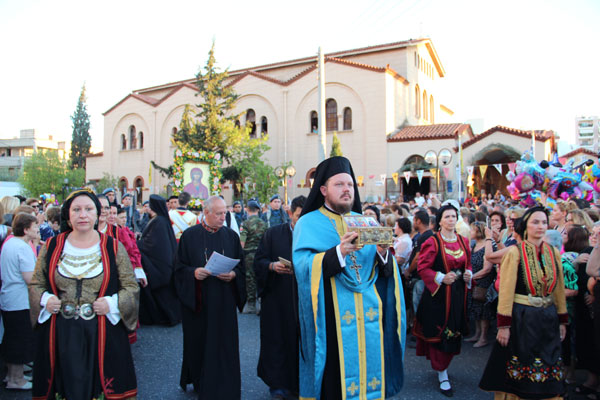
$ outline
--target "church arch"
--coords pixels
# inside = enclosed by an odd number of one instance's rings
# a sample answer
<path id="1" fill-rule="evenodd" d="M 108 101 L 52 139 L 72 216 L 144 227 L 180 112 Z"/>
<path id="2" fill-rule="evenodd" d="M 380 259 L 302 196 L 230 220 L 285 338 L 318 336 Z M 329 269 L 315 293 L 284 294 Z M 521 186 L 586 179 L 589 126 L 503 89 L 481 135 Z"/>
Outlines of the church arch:
<path id="1" fill-rule="evenodd" d="M 506 187 L 509 183 L 505 177 L 508 172 L 508 168 L 507 164 L 517 162 L 521 157 L 521 152 L 511 146 L 499 143 L 491 143 L 483 148 L 472 156 L 468 165 L 475 165 L 474 178 L 474 185 L 469 188 L 474 194 L 479 194 L 481 190 L 485 190 L 485 192 L 494 194 L 498 189 L 502 194 L 509 195 Z M 479 166 L 488 165 L 485 174 L 482 178 Z M 501 164 L 502 172 L 498 171 L 493 164 Z"/>
<path id="2" fill-rule="evenodd" d="M 144 178 L 140 176 L 136 176 L 138 177 L 134 178 L 134 182 L 133 187 L 137 194 L 137 201 L 139 204 L 143 203 L 143 196 Z"/>
<path id="3" fill-rule="evenodd" d="M 123 176 L 119 179 L 118 186 L 121 197 L 121 199 L 123 195 L 127 193 L 128 189 L 128 181 L 126 177 L 124 176 Z"/>

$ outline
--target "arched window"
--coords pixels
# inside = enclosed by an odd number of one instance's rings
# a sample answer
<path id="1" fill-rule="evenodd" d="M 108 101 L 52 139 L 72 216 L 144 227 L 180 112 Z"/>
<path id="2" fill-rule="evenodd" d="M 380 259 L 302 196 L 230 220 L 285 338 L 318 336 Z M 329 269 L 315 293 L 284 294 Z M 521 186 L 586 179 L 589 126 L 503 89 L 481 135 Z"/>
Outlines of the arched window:
<path id="1" fill-rule="evenodd" d="M 128 182 L 126 177 L 121 177 L 118 184 L 119 190 L 122 198 L 123 195 L 127 193 L 128 186 Z"/>
<path id="2" fill-rule="evenodd" d="M 139 148 L 142 149 L 143 149 L 144 143 L 144 136 L 143 132 L 140 131 L 138 135 L 138 140 Z"/>
<path id="3" fill-rule="evenodd" d="M 421 114 L 420 99 L 421 97 L 419 85 L 416 85 L 415 90 L 415 115 L 418 119 L 419 118 Z"/>
<path id="4" fill-rule="evenodd" d="M 129 128 L 129 133 L 130 149 L 136 149 L 137 145 L 137 139 L 136 130 L 135 126 L 131 125 Z"/>
<path id="5" fill-rule="evenodd" d="M 266 116 L 262 116 L 264 117 L 261 117 L 261 136 L 268 134 L 268 121 Z"/>
<path id="6" fill-rule="evenodd" d="M 338 129 L 337 104 L 337 102 L 333 99 L 328 99 L 326 102 L 326 131 L 337 131 Z"/>
<path id="7" fill-rule="evenodd" d="M 127 146 L 127 143 L 125 134 L 121 134 L 121 150 L 126 150 Z"/>
<path id="8" fill-rule="evenodd" d="M 136 190 L 137 194 L 137 202 L 139 203 L 143 203 L 143 193 L 144 179 L 140 176 L 139 176 L 135 178 L 134 183 L 134 189 Z"/>
<path id="9" fill-rule="evenodd" d="M 428 99 L 426 90 L 424 90 L 423 93 L 423 104 L 422 106 L 423 114 L 422 114 L 424 119 L 427 120 L 428 120 L 429 117 L 428 112 L 428 107 L 427 103 Z"/>
<path id="10" fill-rule="evenodd" d="M 434 104 L 434 100 L 432 95 L 430 95 L 429 107 L 430 113 L 430 122 L 433 123 L 434 123 L 434 111 L 435 109 Z"/>
<path id="11" fill-rule="evenodd" d="M 239 119 L 236 119 L 235 122 L 235 126 L 236 128 L 240 128 L 241 126 Z"/>
<path id="12" fill-rule="evenodd" d="M 317 112 L 313 110 L 310 114 L 310 132 L 315 133 L 319 132 L 318 131 L 318 114 Z"/>
<path id="13" fill-rule="evenodd" d="M 175 136 L 176 135 L 178 131 L 177 127 L 173 127 L 172 130 L 172 136 Z"/>
<path id="14" fill-rule="evenodd" d="M 249 108 L 246 112 L 246 125 L 250 124 L 251 129 L 250 133 L 250 137 L 252 138 L 256 138 L 256 115 L 254 110 Z"/>
<path id="15" fill-rule="evenodd" d="M 346 130 L 351 130 L 352 128 L 352 111 L 350 107 L 346 107 L 345 109 L 344 107 L 343 120 L 343 129 Z"/>

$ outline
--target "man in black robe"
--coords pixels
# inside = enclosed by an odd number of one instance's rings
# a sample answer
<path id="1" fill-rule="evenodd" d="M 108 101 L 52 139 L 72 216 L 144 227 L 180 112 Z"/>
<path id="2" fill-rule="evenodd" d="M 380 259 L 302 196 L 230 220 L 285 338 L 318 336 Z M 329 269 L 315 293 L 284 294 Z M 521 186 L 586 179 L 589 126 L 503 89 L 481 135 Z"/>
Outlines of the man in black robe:
<path id="1" fill-rule="evenodd" d="M 182 304 L 183 356 L 180 384 L 184 391 L 191 382 L 200 399 L 239 399 L 241 394 L 241 382 L 238 331 L 236 306 L 241 312 L 246 299 L 245 284 L 245 273 L 242 248 L 237 234 L 229 228 L 223 226 L 227 212 L 225 201 L 215 195 L 206 201 L 204 207 L 205 214 L 201 224 L 196 225 L 184 231 L 180 239 L 175 264 L 175 287 Z M 204 268 L 213 251 L 241 261 L 230 273 L 213 276 Z"/>
<path id="2" fill-rule="evenodd" d="M 282 399 L 297 395 L 298 391 L 298 346 L 297 285 L 293 273 L 293 269 L 280 262 L 279 257 L 291 262 L 292 254 L 292 233 L 295 224 L 300 217 L 305 200 L 305 196 L 300 196 L 292 200 L 291 207 L 292 215 L 290 223 L 279 224 L 268 229 L 263 236 L 255 255 L 254 267 L 258 295 L 261 299 L 260 330 L 260 355 L 257 368 L 258 376 L 269 386 L 272 399 Z"/>

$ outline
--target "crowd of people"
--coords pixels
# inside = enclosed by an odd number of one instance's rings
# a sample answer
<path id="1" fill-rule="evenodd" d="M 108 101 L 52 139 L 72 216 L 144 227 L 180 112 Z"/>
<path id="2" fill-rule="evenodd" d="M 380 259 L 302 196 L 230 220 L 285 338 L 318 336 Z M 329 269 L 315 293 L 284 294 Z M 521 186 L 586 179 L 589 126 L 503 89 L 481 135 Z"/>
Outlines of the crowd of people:
<path id="1" fill-rule="evenodd" d="M 186 192 L 166 199 L 155 194 L 139 205 L 129 193 L 119 198 L 112 188 L 99 193 L 84 189 L 71 193 L 60 206 L 40 199 L 5 196 L 0 202 L 0 309 L 2 322 L 0 356 L 7 366 L 6 389 L 31 390 L 34 398 L 55 399 L 136 398 L 137 385 L 130 345 L 136 341 L 139 324 L 181 325 L 183 348 L 180 385 L 185 391 L 190 384 L 201 399 L 236 399 L 242 397 L 237 313 L 260 315 L 260 355 L 256 373 L 268 385 L 271 399 L 312 398 L 326 399 L 385 398 L 399 393 L 406 379 L 403 360 L 407 348 L 428 359 L 440 385 L 435 389 L 449 397 L 455 395 L 448 369 L 464 345 L 492 349 L 478 386 L 498 399 L 552 399 L 574 394 L 591 399 L 600 399 L 600 205 L 576 199 L 557 202 L 551 209 L 539 204 L 525 208 L 498 193 L 442 202 L 435 194 L 417 195 L 405 202 L 362 203 L 350 161 L 336 156 L 319 163 L 309 197 L 299 196 L 286 205 L 276 193 L 263 205 L 256 199 L 227 205 L 220 195 L 207 198 L 200 209 L 189 208 L 190 194 Z M 357 245 L 358 232 L 348 230 L 345 215 L 366 214 L 394 232 L 394 245 Z"/>

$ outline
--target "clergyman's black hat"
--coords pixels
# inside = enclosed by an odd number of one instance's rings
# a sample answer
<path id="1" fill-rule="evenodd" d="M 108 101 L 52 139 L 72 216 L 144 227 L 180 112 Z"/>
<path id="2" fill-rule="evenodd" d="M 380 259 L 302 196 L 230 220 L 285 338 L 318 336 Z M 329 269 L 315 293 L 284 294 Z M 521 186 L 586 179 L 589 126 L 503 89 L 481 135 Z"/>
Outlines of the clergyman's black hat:
<path id="1" fill-rule="evenodd" d="M 331 177 L 341 173 L 346 173 L 350 175 L 354 182 L 354 202 L 351 210 L 361 214 L 361 205 L 357 182 L 351 165 L 349 160 L 344 157 L 337 156 L 326 159 L 317 166 L 312 187 L 302 211 L 302 215 L 318 209 L 324 204 L 324 198 L 320 190 L 321 186 L 325 185 L 326 181 Z"/>

